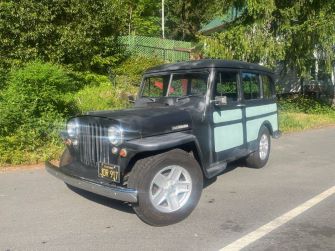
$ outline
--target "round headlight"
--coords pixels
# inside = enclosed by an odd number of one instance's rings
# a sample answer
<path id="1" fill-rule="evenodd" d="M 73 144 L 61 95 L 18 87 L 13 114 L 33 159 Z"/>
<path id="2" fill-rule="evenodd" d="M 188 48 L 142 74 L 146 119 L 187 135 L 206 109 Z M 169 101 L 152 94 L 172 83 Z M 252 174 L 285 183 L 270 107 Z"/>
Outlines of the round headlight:
<path id="1" fill-rule="evenodd" d="M 75 120 L 70 120 L 67 125 L 67 132 L 70 137 L 74 138 L 78 136 L 79 126 L 78 122 Z"/>
<path id="2" fill-rule="evenodd" d="M 121 128 L 114 126 L 110 126 L 108 130 L 108 138 L 110 142 L 114 145 L 121 145 L 119 144 L 123 143 L 123 130 Z"/>

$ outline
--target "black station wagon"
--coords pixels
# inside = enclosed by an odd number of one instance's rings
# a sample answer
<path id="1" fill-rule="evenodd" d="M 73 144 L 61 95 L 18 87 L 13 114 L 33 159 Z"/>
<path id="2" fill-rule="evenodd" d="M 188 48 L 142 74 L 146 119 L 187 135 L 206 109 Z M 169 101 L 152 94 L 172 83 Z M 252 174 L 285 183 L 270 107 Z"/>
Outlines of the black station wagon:
<path id="1" fill-rule="evenodd" d="M 199 60 L 158 66 L 145 71 L 138 95 L 132 100 L 134 104 L 133 108 L 119 111 L 96 111 L 70 119 L 67 124 L 67 129 L 62 135 L 66 144 L 66 149 L 61 157 L 59 168 L 46 161 L 46 170 L 69 185 L 111 198 L 131 203 L 137 215 L 146 223 L 157 226 L 172 224 L 182 220 L 188 216 L 196 206 L 201 196 L 204 178 L 208 179 L 218 175 L 226 168 L 227 163 L 243 157 L 249 167 L 261 168 L 268 162 L 271 144 L 270 137 L 279 138 L 278 117 L 274 86 L 273 73 L 268 69 L 259 65 L 236 61 L 212 60 Z"/>

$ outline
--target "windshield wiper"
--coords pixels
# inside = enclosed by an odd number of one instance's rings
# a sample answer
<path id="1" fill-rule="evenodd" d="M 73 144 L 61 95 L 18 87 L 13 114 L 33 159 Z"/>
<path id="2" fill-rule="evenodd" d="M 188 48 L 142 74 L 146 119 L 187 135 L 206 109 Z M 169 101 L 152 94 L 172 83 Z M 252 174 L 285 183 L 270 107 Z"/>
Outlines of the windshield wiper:
<path id="1" fill-rule="evenodd" d="M 158 99 L 147 96 L 142 96 L 141 98 L 149 99 L 150 101 L 155 102 L 156 102 L 156 100 Z"/>

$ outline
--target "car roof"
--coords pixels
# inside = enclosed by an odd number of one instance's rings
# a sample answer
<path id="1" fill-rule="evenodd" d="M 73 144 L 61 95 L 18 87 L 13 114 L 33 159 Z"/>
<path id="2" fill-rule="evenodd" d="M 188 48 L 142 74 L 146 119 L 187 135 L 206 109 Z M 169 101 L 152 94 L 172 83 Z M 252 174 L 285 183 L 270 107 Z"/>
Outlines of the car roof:
<path id="1" fill-rule="evenodd" d="M 241 61 L 231 60 L 209 59 L 204 59 L 200 60 L 185 61 L 171 64 L 165 64 L 156 66 L 148 69 L 145 73 L 148 74 L 161 72 L 168 71 L 189 70 L 193 69 L 210 68 L 232 68 L 254 70 L 261 71 L 273 74 L 273 72 L 268 68 L 253 63 L 249 63 Z"/>

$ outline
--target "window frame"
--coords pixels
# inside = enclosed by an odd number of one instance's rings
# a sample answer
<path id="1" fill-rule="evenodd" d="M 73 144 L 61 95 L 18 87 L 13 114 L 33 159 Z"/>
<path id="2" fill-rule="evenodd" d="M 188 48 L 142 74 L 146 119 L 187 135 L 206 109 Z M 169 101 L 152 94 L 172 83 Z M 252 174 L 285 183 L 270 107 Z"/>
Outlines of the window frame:
<path id="1" fill-rule="evenodd" d="M 257 71 L 255 71 L 247 69 L 241 69 L 240 72 L 240 86 L 241 90 L 242 98 L 244 101 L 252 101 L 264 99 L 262 97 L 263 94 L 262 89 L 261 75 L 261 72 Z M 258 86 L 259 90 L 259 96 L 258 98 L 246 99 L 245 96 L 243 85 L 243 73 L 248 73 L 257 75 Z"/>
<path id="2" fill-rule="evenodd" d="M 276 95 L 275 92 L 275 88 L 274 81 L 273 77 L 269 74 L 265 73 L 260 73 L 261 88 L 262 92 L 261 91 L 262 95 L 261 98 L 264 99 L 274 99 Z M 266 77 L 269 79 L 270 91 L 270 95 L 271 93 L 270 97 L 264 97 L 264 91 L 263 78 L 261 77 Z"/>
<path id="3" fill-rule="evenodd" d="M 211 99 L 215 99 L 216 95 L 217 85 L 217 79 L 220 73 L 227 72 L 234 72 L 236 76 L 236 82 L 237 98 L 236 100 L 232 100 L 228 103 L 234 103 L 241 102 L 242 98 L 241 93 L 241 86 L 240 71 L 239 69 L 231 68 L 217 68 L 214 73 L 214 77 L 212 91 L 211 89 L 212 94 L 211 95 Z"/>

